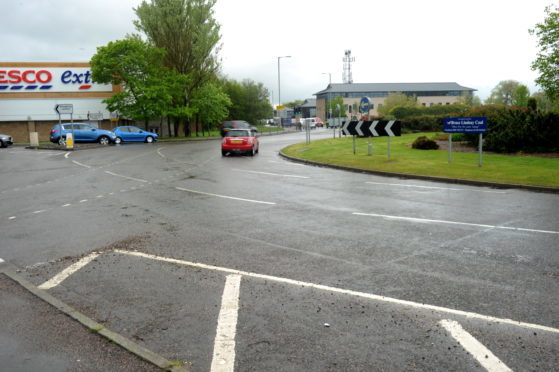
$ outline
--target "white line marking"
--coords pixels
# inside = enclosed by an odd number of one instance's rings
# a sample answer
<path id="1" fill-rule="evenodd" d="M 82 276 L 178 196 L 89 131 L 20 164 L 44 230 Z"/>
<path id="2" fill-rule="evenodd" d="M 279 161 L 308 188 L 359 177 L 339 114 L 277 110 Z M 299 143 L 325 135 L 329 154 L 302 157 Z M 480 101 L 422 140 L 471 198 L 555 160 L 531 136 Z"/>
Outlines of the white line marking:
<path id="1" fill-rule="evenodd" d="M 285 177 L 300 178 L 307 179 L 311 177 L 295 175 L 281 174 L 273 173 L 269 172 L 255 171 L 246 170 L 238 169 L 232 169 L 233 171 L 244 172 L 250 173 L 267 175 Z"/>
<path id="2" fill-rule="evenodd" d="M 1 257 L 0 259 L 0 263 L 1 263 L 5 262 Z"/>
<path id="3" fill-rule="evenodd" d="M 11 216 L 7 219 L 12 220 L 16 219 L 16 216 Z"/>
<path id="4" fill-rule="evenodd" d="M 37 214 L 45 212 L 47 210 L 39 210 L 32 212 L 33 214 Z"/>
<path id="5" fill-rule="evenodd" d="M 431 186 L 413 185 L 401 184 L 387 183 L 367 181 L 368 182 L 364 182 L 368 184 L 383 185 L 389 186 L 408 187 L 416 188 L 431 189 L 443 190 L 458 191 L 468 191 L 477 192 L 494 193 L 504 194 L 508 193 L 505 191 L 483 190 L 467 189 L 455 188 L 439 187 Z"/>
<path id="6" fill-rule="evenodd" d="M 365 216 L 378 217 L 388 219 L 402 220 L 415 222 L 426 223 L 439 223 L 459 225 L 479 227 L 497 229 L 501 229 L 521 231 L 542 233 L 553 234 L 559 234 L 559 231 L 553 231 L 532 229 L 513 227 L 502 226 L 472 223 L 451 221 L 426 219 L 410 217 L 395 216 L 378 214 L 368 213 L 364 213 L 354 212 L 353 215 Z"/>
<path id="7" fill-rule="evenodd" d="M 96 198 L 102 198 L 105 196 L 101 195 L 97 195 Z"/>
<path id="8" fill-rule="evenodd" d="M 69 156 L 71 152 L 66 152 L 68 153 L 64 154 L 64 157 L 67 159 Z"/>
<path id="9" fill-rule="evenodd" d="M 219 314 L 213 353 L 213 357 L 211 367 L 211 372 L 231 372 L 234 370 L 235 356 L 235 342 L 239 305 L 239 300 L 241 276 L 236 274 L 227 276 L 222 298 L 220 313 Z"/>
<path id="10" fill-rule="evenodd" d="M 272 205 L 273 205 L 277 204 L 273 202 L 268 202 L 255 200 L 240 198 L 222 195 L 209 193 L 198 191 L 183 188 L 179 187 L 175 187 L 177 190 L 204 195 L 217 197 L 235 200 L 256 203 Z"/>
<path id="11" fill-rule="evenodd" d="M 91 166 L 84 164 L 81 163 L 74 160 L 72 160 L 73 163 L 80 166 L 88 168 L 91 168 Z"/>
<path id="12" fill-rule="evenodd" d="M 47 290 L 52 288 L 58 285 L 67 278 L 74 273 L 80 269 L 85 266 L 100 255 L 100 253 L 94 252 L 93 253 L 83 258 L 79 261 L 73 264 L 62 271 L 49 280 L 38 286 L 38 288 Z"/>
<path id="13" fill-rule="evenodd" d="M 140 182 L 146 183 L 150 182 L 149 181 L 141 179 L 130 177 L 114 173 L 109 171 L 105 171 L 105 173 L 115 176 L 123 178 Z"/>
<path id="14" fill-rule="evenodd" d="M 458 322 L 450 320 L 442 320 L 438 323 L 449 332 L 452 337 L 458 341 L 463 348 L 469 353 L 489 372 L 511 372 L 513 371 L 499 359 L 488 349 L 476 339 L 463 329 L 461 325 Z"/>
<path id="15" fill-rule="evenodd" d="M 88 199 L 82 199 L 84 200 L 80 200 L 79 203 L 83 203 L 88 201 Z"/>
<path id="16" fill-rule="evenodd" d="M 67 207 L 72 205 L 69 203 L 62 205 L 62 207 Z"/>
<path id="17" fill-rule="evenodd" d="M 400 305 L 423 310 L 429 310 L 446 313 L 487 321 L 506 324 L 520 327 L 545 331 L 559 334 L 559 329 L 540 325 L 516 321 L 509 319 L 490 316 L 448 308 L 438 306 L 419 303 L 372 294 L 328 286 L 267 275 L 254 273 L 222 267 L 163 257 L 144 253 L 121 250 L 116 249 L 115 252 L 128 255 L 151 259 L 175 264 L 188 266 L 239 275 L 278 282 L 291 285 L 307 287 L 336 293 L 365 298 L 378 301 Z"/>

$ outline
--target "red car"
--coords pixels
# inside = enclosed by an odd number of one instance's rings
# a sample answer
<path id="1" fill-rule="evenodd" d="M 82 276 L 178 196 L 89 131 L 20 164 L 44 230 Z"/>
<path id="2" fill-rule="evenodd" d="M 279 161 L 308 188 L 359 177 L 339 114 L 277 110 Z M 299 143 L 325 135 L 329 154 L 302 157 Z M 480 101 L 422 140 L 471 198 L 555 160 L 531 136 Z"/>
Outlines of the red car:
<path id="1" fill-rule="evenodd" d="M 247 153 L 251 156 L 259 152 L 259 141 L 256 134 L 256 131 L 252 129 L 232 129 L 226 132 L 221 144 L 222 156 L 235 153 Z"/>

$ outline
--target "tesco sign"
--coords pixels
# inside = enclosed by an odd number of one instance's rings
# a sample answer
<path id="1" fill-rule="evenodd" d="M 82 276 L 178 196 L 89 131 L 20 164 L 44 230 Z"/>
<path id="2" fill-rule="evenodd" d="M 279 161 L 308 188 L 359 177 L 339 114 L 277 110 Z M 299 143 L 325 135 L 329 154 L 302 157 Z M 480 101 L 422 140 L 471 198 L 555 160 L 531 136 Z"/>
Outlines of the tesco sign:
<path id="1" fill-rule="evenodd" d="M 5 92 L 37 91 L 60 92 L 92 91 L 103 92 L 111 92 L 113 87 L 109 84 L 96 84 L 91 77 L 91 71 L 87 68 L 43 68 L 39 67 L 35 68 L 0 68 L 0 93 Z"/>

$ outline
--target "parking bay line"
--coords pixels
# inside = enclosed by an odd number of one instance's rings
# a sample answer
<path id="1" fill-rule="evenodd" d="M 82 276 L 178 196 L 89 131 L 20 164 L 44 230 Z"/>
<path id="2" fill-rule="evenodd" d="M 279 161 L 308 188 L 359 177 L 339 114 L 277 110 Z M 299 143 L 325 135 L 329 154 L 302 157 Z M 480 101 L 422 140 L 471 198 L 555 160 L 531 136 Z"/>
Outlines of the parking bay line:
<path id="1" fill-rule="evenodd" d="M 217 197 L 235 200 L 256 203 L 272 205 L 273 205 L 277 204 L 274 202 L 270 202 L 254 200 L 235 197 L 204 192 L 200 191 L 192 190 L 179 187 L 174 187 L 178 190 L 192 193 L 204 195 Z"/>
<path id="2" fill-rule="evenodd" d="M 510 325 L 523 328 L 539 330 L 559 334 L 559 329 L 555 328 L 531 323 L 527 323 L 505 318 L 501 318 L 438 306 L 420 303 L 351 290 L 312 283 L 299 281 L 291 279 L 227 268 L 182 260 L 164 257 L 135 251 L 129 251 L 117 249 L 113 252 L 127 255 L 150 259 L 158 261 L 193 267 L 249 277 L 277 282 L 301 287 L 305 287 L 352 296 L 364 298 L 372 300 L 399 305 L 416 309 L 428 310 L 460 316 L 468 318 Z"/>
<path id="3" fill-rule="evenodd" d="M 488 371 L 493 372 L 511 372 L 513 371 L 500 360 L 488 349 L 476 339 L 462 328 L 462 327 L 458 322 L 450 320 L 442 320 L 438 323 L 448 331 L 453 338 L 469 353 Z"/>
<path id="4" fill-rule="evenodd" d="M 236 274 L 227 275 L 222 298 L 220 313 L 219 313 L 211 367 L 211 372 L 231 372 L 234 370 L 235 356 L 235 342 L 239 305 L 239 301 L 241 276 Z"/>
<path id="5" fill-rule="evenodd" d="M 54 287 L 58 285 L 74 273 L 80 269 L 88 264 L 101 254 L 97 252 L 94 252 L 89 255 L 83 258 L 77 262 L 71 265 L 49 280 L 38 286 L 38 288 L 46 290 Z"/>
<path id="6" fill-rule="evenodd" d="M 427 223 L 431 223 L 448 224 L 469 226 L 495 229 L 499 229 L 531 232 L 551 234 L 559 234 L 559 231 L 554 231 L 533 229 L 514 227 L 492 225 L 462 222 L 451 221 L 419 218 L 411 217 L 398 216 L 377 214 L 371 213 L 366 213 L 354 212 L 353 215 L 374 217 L 378 217 L 386 219 L 401 220 L 413 222 Z"/>

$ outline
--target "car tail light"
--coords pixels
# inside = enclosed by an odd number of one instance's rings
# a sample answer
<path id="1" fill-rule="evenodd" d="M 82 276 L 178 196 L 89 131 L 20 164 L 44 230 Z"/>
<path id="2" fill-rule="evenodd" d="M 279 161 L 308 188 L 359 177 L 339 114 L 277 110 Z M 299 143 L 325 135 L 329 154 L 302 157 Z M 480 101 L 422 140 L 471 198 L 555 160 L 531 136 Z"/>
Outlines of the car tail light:
<path id="1" fill-rule="evenodd" d="M 56 129 L 52 129 L 50 133 L 53 134 L 58 132 L 58 130 Z"/>

